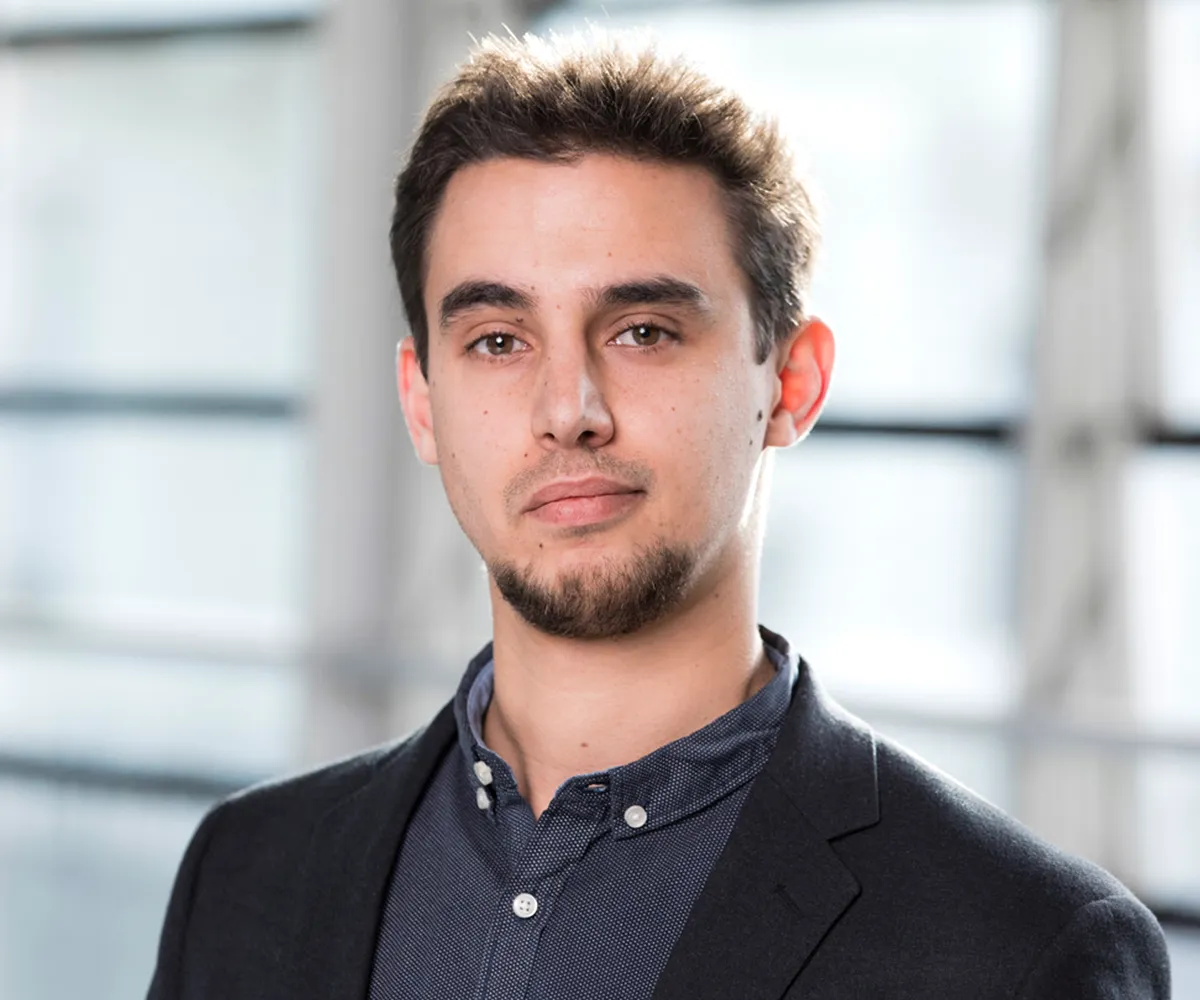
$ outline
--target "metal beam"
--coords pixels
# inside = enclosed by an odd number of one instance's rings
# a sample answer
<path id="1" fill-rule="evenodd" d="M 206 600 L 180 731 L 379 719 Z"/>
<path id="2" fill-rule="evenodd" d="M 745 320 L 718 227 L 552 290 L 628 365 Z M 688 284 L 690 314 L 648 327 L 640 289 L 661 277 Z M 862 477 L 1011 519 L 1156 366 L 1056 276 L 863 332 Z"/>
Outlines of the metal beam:
<path id="1" fill-rule="evenodd" d="M 1020 426 L 1009 422 L 913 422 L 874 420 L 857 420 L 834 417 L 822 417 L 812 431 L 814 437 L 834 436 L 919 438 L 942 440 L 961 440 L 1005 446 L 1015 443 L 1020 437 Z"/>
<path id="2" fill-rule="evenodd" d="M 294 394 L 269 392 L 234 392 L 215 390 L 189 391 L 86 388 L 41 386 L 0 387 L 0 417 L 13 416 L 57 419 L 100 416 L 287 421 L 298 419 L 304 415 L 305 401 Z"/>
<path id="3" fill-rule="evenodd" d="M 0 49 L 39 49 L 74 46 L 123 45 L 177 40 L 187 38 L 277 34 L 307 31 L 320 21 L 316 9 L 308 11 L 265 13 L 238 16 L 227 13 L 212 17 L 131 19 L 115 17 L 107 20 L 90 20 L 5 24 L 0 20 Z"/>
<path id="4" fill-rule="evenodd" d="M 1025 434 L 1028 467 L 1022 585 L 1025 664 L 1022 709 L 1034 723 L 1123 728 L 1131 725 L 1125 585 L 1124 493 L 1128 462 L 1143 426 L 1152 425 L 1158 356 L 1152 262 L 1145 0 L 1062 0 L 1056 120 L 1052 143 L 1042 320 L 1035 347 L 1034 397 Z M 1018 798 L 1021 816 L 1048 839 L 1097 861 L 1136 886 L 1138 872 L 1132 764 L 1060 747 L 1028 746 L 1020 757 Z"/>
<path id="5" fill-rule="evenodd" d="M 143 768 L 116 763 L 0 751 L 0 779 L 42 784 L 97 793 L 126 794 L 164 798 L 178 798 L 212 802 L 224 797 L 259 780 L 261 776 L 206 773 Z"/>

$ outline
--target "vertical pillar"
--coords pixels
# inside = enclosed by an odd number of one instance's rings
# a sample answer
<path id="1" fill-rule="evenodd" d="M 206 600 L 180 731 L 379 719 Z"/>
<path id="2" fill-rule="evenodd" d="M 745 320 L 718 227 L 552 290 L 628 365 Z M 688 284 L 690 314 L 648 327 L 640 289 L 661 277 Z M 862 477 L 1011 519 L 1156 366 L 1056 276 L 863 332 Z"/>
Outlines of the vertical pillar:
<path id="1" fill-rule="evenodd" d="M 394 178 L 426 100 L 476 37 L 506 25 L 519 31 L 521 13 L 510 3 L 463 0 L 334 0 L 325 19 L 327 121 L 325 155 L 322 317 L 311 396 L 308 629 L 304 661 L 305 705 L 301 757 L 310 762 L 340 755 L 388 738 L 424 720 L 451 689 L 469 654 L 488 634 L 485 581 L 476 556 L 461 535 L 447 507 L 436 472 L 419 466 L 412 453 L 395 394 L 394 345 L 407 333 L 387 247 Z"/>
<path id="2" fill-rule="evenodd" d="M 1146 0 L 1063 0 L 1060 7 L 1060 44 L 1056 125 L 1052 141 L 1042 316 L 1035 349 L 1035 389 L 1026 436 L 1028 483 L 1024 546 L 1023 628 L 1026 658 L 1023 711 L 1031 718 L 1120 725 L 1131 718 L 1124 561 L 1124 482 L 1139 423 L 1153 400 L 1157 367 L 1149 186 Z M 1136 882 L 1136 847 L 1133 830 L 1133 769 L 1130 761 L 1082 750 L 1035 745 L 1022 748 L 1017 771 L 1022 817 L 1046 837 Z"/>

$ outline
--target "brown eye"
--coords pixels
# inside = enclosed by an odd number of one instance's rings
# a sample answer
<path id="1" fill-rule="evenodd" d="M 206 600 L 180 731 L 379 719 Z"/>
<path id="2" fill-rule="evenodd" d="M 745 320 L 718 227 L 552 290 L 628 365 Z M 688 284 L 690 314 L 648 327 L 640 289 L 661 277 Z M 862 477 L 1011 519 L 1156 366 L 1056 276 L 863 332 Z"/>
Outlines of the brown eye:
<path id="1" fill-rule="evenodd" d="M 615 342 L 628 346 L 645 347 L 655 347 L 663 338 L 666 332 L 661 328 L 648 324 L 636 324 L 623 331 L 615 338 Z"/>
<path id="2" fill-rule="evenodd" d="M 469 345 L 468 350 L 475 353 L 484 353 L 493 357 L 503 357 L 519 352 L 519 341 L 514 335 L 503 333 L 494 333 L 480 338 Z"/>

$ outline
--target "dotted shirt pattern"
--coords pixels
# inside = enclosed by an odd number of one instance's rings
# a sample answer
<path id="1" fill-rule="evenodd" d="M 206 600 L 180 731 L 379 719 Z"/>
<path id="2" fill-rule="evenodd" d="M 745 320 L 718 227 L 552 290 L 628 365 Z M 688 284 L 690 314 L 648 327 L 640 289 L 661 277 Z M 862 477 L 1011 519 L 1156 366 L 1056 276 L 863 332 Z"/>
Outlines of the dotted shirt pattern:
<path id="1" fill-rule="evenodd" d="M 693 905 L 730 834 L 751 785 L 775 745 L 797 673 L 784 642 L 764 634 L 777 675 L 759 693 L 709 725 L 630 764 L 567 780 L 536 822 L 506 763 L 482 743 L 481 722 L 492 693 L 493 666 L 486 656 L 464 677 L 454 702 L 460 740 L 444 758 L 411 821 L 393 871 L 376 947 L 369 995 L 372 1000 L 515 1000 L 532 997 L 541 1000 L 648 1000 Z"/>

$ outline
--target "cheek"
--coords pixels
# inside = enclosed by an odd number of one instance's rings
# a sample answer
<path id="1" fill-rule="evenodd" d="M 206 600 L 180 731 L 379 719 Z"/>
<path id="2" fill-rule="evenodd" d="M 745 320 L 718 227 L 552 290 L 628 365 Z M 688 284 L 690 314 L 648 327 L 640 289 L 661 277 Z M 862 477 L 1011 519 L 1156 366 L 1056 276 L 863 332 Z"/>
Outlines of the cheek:
<path id="1" fill-rule="evenodd" d="M 460 520 L 470 520 L 476 532 L 484 527 L 484 522 L 495 522 L 504 517 L 503 504 L 504 488 L 529 457 L 528 420 L 512 412 L 512 403 L 501 400 L 487 399 L 456 389 L 443 397 L 439 394 L 433 405 L 433 423 L 443 481 L 447 495 Z M 439 405 L 441 398 L 472 399 L 469 404 Z"/>
<path id="2" fill-rule="evenodd" d="M 711 439 L 710 455 L 712 466 L 709 471 L 710 517 L 713 521 L 732 527 L 743 520 L 747 504 L 754 490 L 756 472 L 763 448 L 766 420 L 757 421 L 757 412 L 764 407 L 756 395 L 755 386 L 743 371 L 726 376 L 713 391 L 708 428 Z"/>
<path id="3" fill-rule="evenodd" d="M 691 524 L 700 529 L 715 522 L 738 518 L 761 450 L 765 422 L 756 422 L 752 388 L 740 377 L 719 372 L 684 376 L 669 395 L 661 391 L 646 398 L 656 400 L 641 411 L 637 432 L 647 450 L 657 452 L 655 466 L 670 493 L 671 517 L 676 528 Z"/>
<path id="4" fill-rule="evenodd" d="M 486 468 L 481 465 L 481 459 L 486 459 L 487 449 L 480 446 L 480 426 L 473 414 L 463 412 L 461 407 L 441 407 L 434 403 L 433 410 L 433 432 L 437 445 L 440 471 L 447 497 L 459 518 L 475 520 L 474 510 L 477 506 L 479 478 L 486 475 Z"/>

